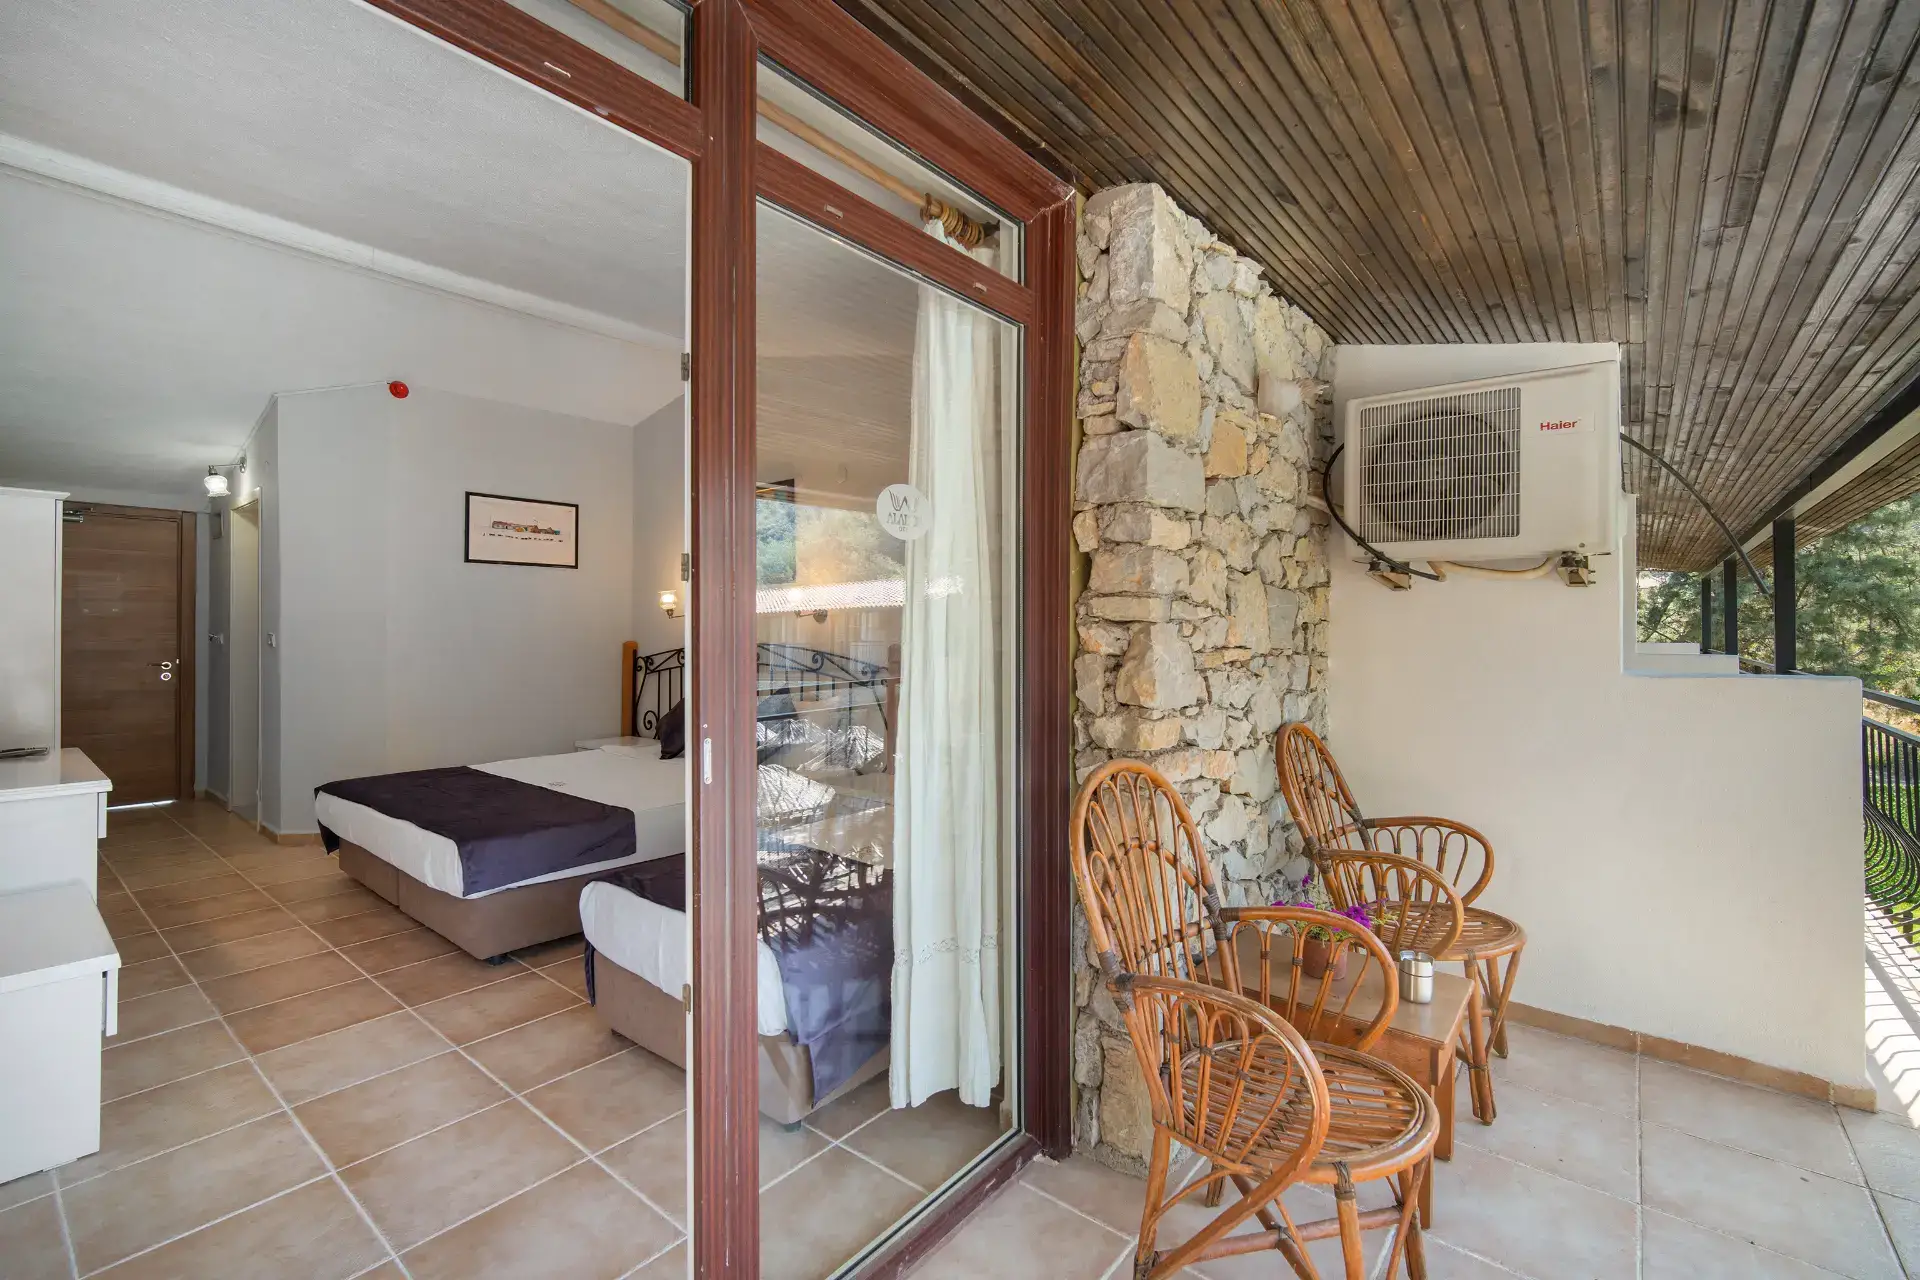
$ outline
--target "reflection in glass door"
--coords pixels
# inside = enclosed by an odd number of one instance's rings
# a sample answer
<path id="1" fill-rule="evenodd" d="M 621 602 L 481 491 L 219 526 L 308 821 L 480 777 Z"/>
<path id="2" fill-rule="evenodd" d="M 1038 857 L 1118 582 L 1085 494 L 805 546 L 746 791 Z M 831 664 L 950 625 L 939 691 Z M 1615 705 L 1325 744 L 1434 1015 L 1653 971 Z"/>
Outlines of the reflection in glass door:
<path id="1" fill-rule="evenodd" d="M 1017 1117 L 1014 689 L 1016 685 L 1019 328 L 764 204 L 758 218 L 756 726 L 759 893 L 758 997 L 762 1275 L 768 1280 L 819 1280 L 852 1261 L 1013 1130 Z"/>

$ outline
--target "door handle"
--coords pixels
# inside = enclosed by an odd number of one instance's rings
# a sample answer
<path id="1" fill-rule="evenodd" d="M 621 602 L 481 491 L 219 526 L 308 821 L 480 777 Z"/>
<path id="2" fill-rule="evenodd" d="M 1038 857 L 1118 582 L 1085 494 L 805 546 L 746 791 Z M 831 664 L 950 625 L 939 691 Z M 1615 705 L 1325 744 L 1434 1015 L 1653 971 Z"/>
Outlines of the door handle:
<path id="1" fill-rule="evenodd" d="M 167 660 L 146 665 L 159 668 L 161 673 L 159 678 L 163 682 L 172 681 L 174 669 L 180 660 Z"/>

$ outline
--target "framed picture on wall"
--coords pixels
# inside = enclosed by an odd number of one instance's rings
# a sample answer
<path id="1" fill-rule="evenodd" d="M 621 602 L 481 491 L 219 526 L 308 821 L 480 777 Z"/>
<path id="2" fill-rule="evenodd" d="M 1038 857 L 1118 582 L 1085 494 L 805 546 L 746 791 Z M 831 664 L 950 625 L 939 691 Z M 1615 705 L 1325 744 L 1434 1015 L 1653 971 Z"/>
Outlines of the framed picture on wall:
<path id="1" fill-rule="evenodd" d="M 467 563 L 506 564 L 569 568 L 578 568 L 578 505 L 468 491 L 465 496 L 465 559 Z"/>

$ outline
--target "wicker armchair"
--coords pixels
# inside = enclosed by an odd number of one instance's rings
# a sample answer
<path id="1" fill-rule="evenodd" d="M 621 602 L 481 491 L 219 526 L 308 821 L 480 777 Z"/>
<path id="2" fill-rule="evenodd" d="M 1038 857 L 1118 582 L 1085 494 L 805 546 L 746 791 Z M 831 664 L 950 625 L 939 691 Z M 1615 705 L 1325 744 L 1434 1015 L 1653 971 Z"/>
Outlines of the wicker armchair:
<path id="1" fill-rule="evenodd" d="M 1363 816 L 1326 744 L 1308 726 L 1294 721 L 1282 727 L 1275 748 L 1280 787 L 1311 858 L 1327 878 L 1330 897 L 1342 910 L 1365 898 L 1358 886 L 1341 881 L 1331 860 L 1336 855 L 1396 855 L 1426 865 L 1456 891 L 1462 908 L 1460 927 L 1451 940 L 1437 933 L 1420 940 L 1411 925 L 1431 920 L 1400 922 L 1396 927 L 1416 939 L 1403 945 L 1430 952 L 1438 961 L 1459 963 L 1480 986 L 1486 1024 L 1483 1042 L 1503 1058 L 1507 1054 L 1506 1015 L 1526 938 L 1524 930 L 1513 920 L 1473 904 L 1492 879 L 1494 859 L 1490 844 L 1478 831 L 1450 819 L 1422 816 L 1371 819 Z M 1495 1118 L 1492 1080 L 1486 1070 L 1485 1051 L 1470 1055 L 1475 1115 L 1487 1124 Z"/>
<path id="2" fill-rule="evenodd" d="M 1364 1274 L 1364 1230 L 1397 1227 L 1388 1275 L 1396 1272 L 1403 1256 L 1412 1280 L 1426 1276 L 1419 1206 L 1439 1131 L 1434 1103 L 1412 1078 L 1361 1050 L 1382 1032 L 1392 1008 L 1364 1020 L 1344 1018 L 1338 982 L 1308 989 L 1295 974 L 1279 989 L 1270 976 L 1278 949 L 1303 946 L 1310 924 L 1340 925 L 1338 918 L 1295 908 L 1226 908 L 1187 806 L 1159 773 L 1145 764 L 1119 760 L 1095 770 L 1076 799 L 1071 836 L 1074 868 L 1094 947 L 1127 1022 L 1153 1104 L 1156 1125 L 1135 1275 L 1153 1280 L 1207 1259 L 1276 1248 L 1300 1277 L 1317 1276 L 1302 1247 L 1307 1240 L 1339 1237 L 1349 1277 Z M 1154 1247 L 1159 1221 L 1178 1202 L 1196 1194 L 1213 1206 L 1229 1182 L 1241 1197 L 1186 1243 L 1165 1253 Z M 1278 1197 L 1293 1180 L 1334 1187 L 1337 1217 L 1309 1223 L 1293 1223 Z M 1167 1196 L 1171 1142 L 1177 1139 L 1212 1162 L 1207 1174 Z M 1333 950 L 1354 949 L 1395 977 L 1384 943 L 1353 930 Z M 1394 1205 L 1363 1212 L 1358 1208 L 1356 1182 L 1391 1180 Z M 1239 957 L 1243 946 L 1260 967 L 1243 975 Z M 1333 1039 L 1308 1046 L 1304 1036 L 1323 1031 Z M 1263 1229 L 1230 1235 L 1251 1218 Z"/>

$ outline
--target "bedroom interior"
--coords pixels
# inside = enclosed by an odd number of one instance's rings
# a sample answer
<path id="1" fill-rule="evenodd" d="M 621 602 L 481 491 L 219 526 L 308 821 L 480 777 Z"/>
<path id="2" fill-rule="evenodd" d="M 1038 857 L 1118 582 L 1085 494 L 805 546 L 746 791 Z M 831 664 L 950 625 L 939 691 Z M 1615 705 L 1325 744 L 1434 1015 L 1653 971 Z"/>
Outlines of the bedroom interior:
<path id="1" fill-rule="evenodd" d="M 693 323 L 694 165 L 617 111 L 584 109 L 358 0 L 271 13 L 249 0 L 189 0 L 166 7 L 62 3 L 0 23 L 0 257 L 14 286 L 0 305 L 0 479 L 67 521 L 119 510 L 190 513 L 198 584 L 178 672 L 195 715 L 190 788 L 156 805 L 104 808 L 84 844 L 112 990 L 110 1035 L 95 1035 L 97 1133 L 76 1159 L 0 1184 L 0 1251 L 53 1275 L 199 1272 L 265 1246 L 286 1275 L 684 1275 L 694 1263 L 703 1148 L 694 791 L 715 781 L 752 790 L 754 884 L 724 902 L 752 920 L 753 1148 L 758 1274 L 804 1280 L 898 1264 L 912 1228 L 1026 1140 L 1021 651 L 1022 426 L 1029 396 L 1027 328 L 997 313 L 1027 271 L 1022 221 L 892 143 L 788 72 L 761 64 L 755 130 L 807 197 L 764 195 L 755 214 L 751 538 L 750 640 L 711 682 L 748 690 L 746 733 L 721 740 L 697 720 L 695 459 L 683 358 Z M 667 0 L 514 0 L 577 59 L 682 93 L 682 12 Z M 924 244 L 873 246 L 872 218 Z"/>

